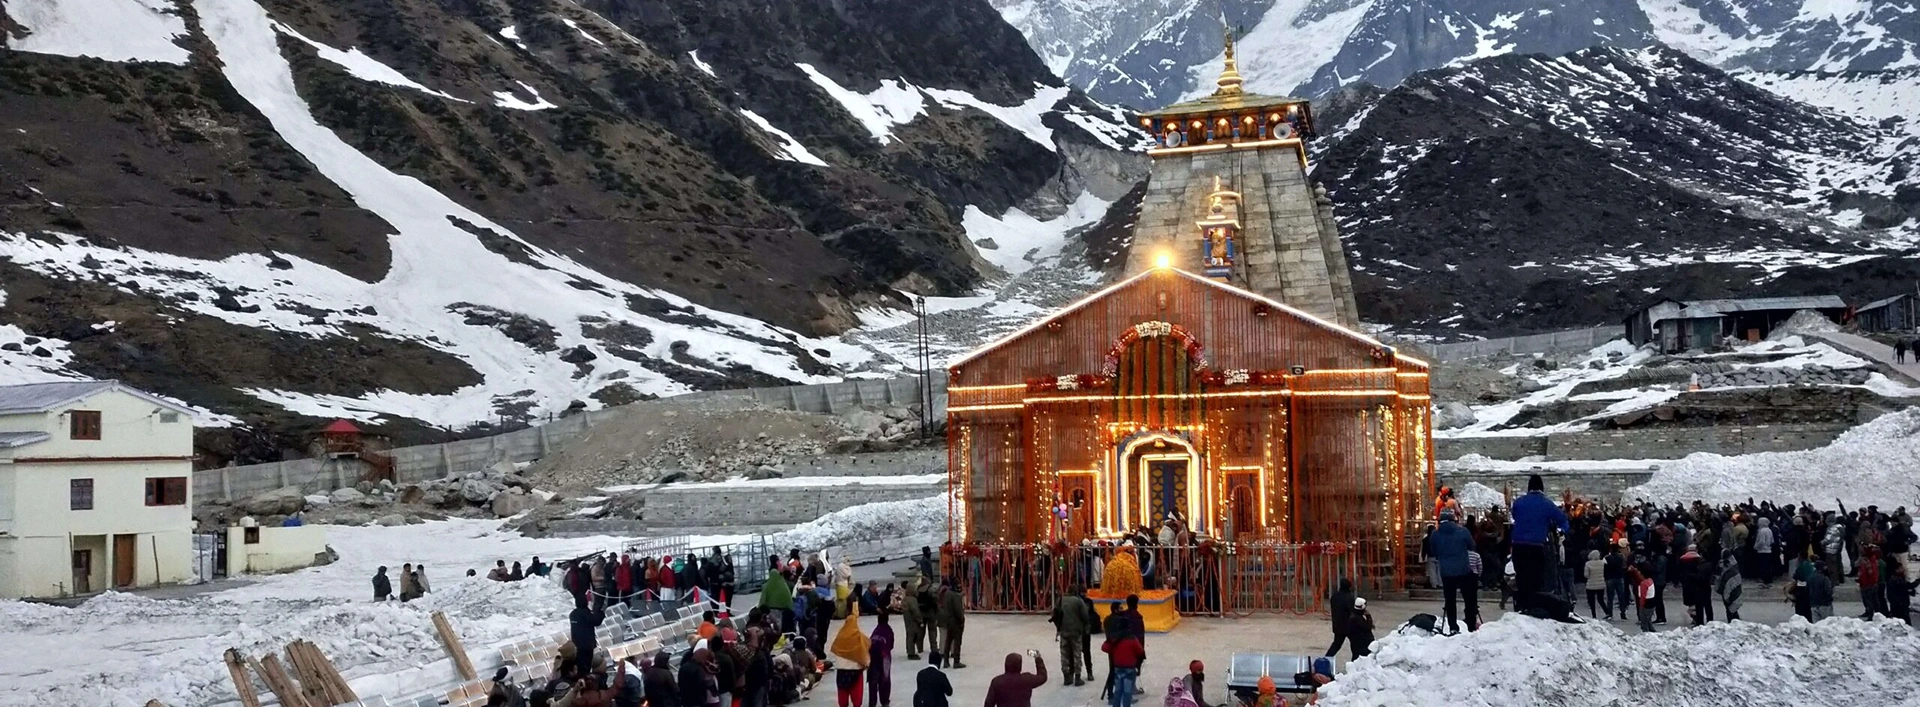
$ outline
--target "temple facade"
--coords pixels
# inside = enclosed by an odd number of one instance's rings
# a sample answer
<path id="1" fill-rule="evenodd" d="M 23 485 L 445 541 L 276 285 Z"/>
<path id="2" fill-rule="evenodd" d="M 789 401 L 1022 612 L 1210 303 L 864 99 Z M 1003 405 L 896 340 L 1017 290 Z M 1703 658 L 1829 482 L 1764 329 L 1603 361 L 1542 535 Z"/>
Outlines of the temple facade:
<path id="1" fill-rule="evenodd" d="M 1326 191 L 1308 181 L 1306 140 L 1315 134 L 1310 103 L 1302 99 L 1249 94 L 1243 90 L 1233 43 L 1228 37 L 1225 68 L 1212 95 L 1142 115 L 1139 125 L 1155 137 L 1151 174 L 1129 253 L 1127 274 L 1141 273 L 1165 261 L 1168 265 L 1239 286 L 1345 327 L 1358 327 L 1352 282 Z"/>

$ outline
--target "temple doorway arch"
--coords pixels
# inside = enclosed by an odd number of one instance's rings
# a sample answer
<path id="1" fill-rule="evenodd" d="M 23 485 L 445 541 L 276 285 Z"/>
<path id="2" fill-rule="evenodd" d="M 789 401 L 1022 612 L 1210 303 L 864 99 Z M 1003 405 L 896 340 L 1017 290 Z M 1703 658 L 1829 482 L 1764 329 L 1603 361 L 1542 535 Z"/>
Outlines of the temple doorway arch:
<path id="1" fill-rule="evenodd" d="M 1122 440 L 1117 449 L 1113 488 L 1119 492 L 1120 521 L 1116 530 L 1124 532 L 1138 525 L 1154 532 L 1169 515 L 1176 516 L 1195 532 L 1207 532 L 1210 528 L 1207 492 L 1209 486 L 1203 459 L 1194 443 L 1184 435 L 1162 430 L 1137 433 Z"/>

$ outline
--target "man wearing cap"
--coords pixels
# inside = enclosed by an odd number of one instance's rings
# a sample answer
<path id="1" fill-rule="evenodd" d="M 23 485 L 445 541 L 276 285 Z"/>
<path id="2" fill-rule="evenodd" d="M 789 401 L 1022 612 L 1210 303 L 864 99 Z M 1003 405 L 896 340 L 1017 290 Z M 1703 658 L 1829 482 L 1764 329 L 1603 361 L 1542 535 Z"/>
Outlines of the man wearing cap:
<path id="1" fill-rule="evenodd" d="M 1441 512 L 1439 525 L 1432 537 L 1433 555 L 1438 561 L 1444 592 L 1444 611 L 1449 631 L 1454 634 L 1459 632 L 1457 600 L 1464 598 L 1466 619 L 1469 631 L 1477 630 L 1479 622 L 1476 590 L 1477 580 L 1469 566 L 1468 555 L 1474 549 L 1474 542 L 1470 533 L 1456 522 L 1454 510 L 1448 509 Z"/>
<path id="2" fill-rule="evenodd" d="M 1514 606 L 1515 612 L 1524 613 L 1535 605 L 1538 595 L 1544 591 L 1553 555 L 1548 549 L 1550 531 L 1555 528 L 1564 533 L 1570 532 L 1568 517 L 1551 499 L 1545 496 L 1542 477 L 1537 473 L 1529 476 L 1527 493 L 1512 504 L 1512 559 L 1515 575 Z"/>

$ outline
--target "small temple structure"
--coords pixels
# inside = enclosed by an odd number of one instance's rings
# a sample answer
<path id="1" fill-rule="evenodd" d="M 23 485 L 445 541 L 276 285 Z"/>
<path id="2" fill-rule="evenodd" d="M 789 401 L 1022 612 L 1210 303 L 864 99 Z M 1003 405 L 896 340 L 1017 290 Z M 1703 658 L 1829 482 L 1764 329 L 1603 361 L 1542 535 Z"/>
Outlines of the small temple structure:
<path id="1" fill-rule="evenodd" d="M 964 568 L 1015 584 L 975 599 L 978 610 L 1044 610 L 1047 590 L 1100 581 L 1069 556 L 1178 528 L 1181 549 L 1157 541 L 1124 563 L 1146 568 L 1148 589 L 1187 600 L 1186 610 L 1316 609 L 1337 577 L 1353 578 L 1364 590 L 1402 590 L 1432 487 L 1433 467 L 1429 366 L 1359 332 L 1346 265 L 1325 199 L 1306 182 L 1304 139 L 1313 135 L 1311 110 L 1304 100 L 1243 93 L 1229 37 L 1226 68 L 1215 95 L 1150 113 L 1141 124 L 1160 138 L 1126 278 L 948 365 L 950 538 Z"/>

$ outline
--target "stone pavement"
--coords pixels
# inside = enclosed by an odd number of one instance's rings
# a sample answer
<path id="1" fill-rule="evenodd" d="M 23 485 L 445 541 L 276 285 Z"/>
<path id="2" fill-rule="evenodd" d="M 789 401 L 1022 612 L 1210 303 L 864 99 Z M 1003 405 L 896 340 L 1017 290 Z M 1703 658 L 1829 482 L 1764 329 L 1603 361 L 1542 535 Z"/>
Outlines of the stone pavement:
<path id="1" fill-rule="evenodd" d="M 1897 376 L 1905 379 L 1898 382 L 1910 385 L 1920 385 L 1920 357 L 1910 355 L 1905 363 L 1896 363 L 1893 348 L 1862 336 L 1840 332 L 1815 332 L 1808 335 L 1826 342 L 1845 352 L 1870 359 L 1881 371 L 1891 371 Z"/>

